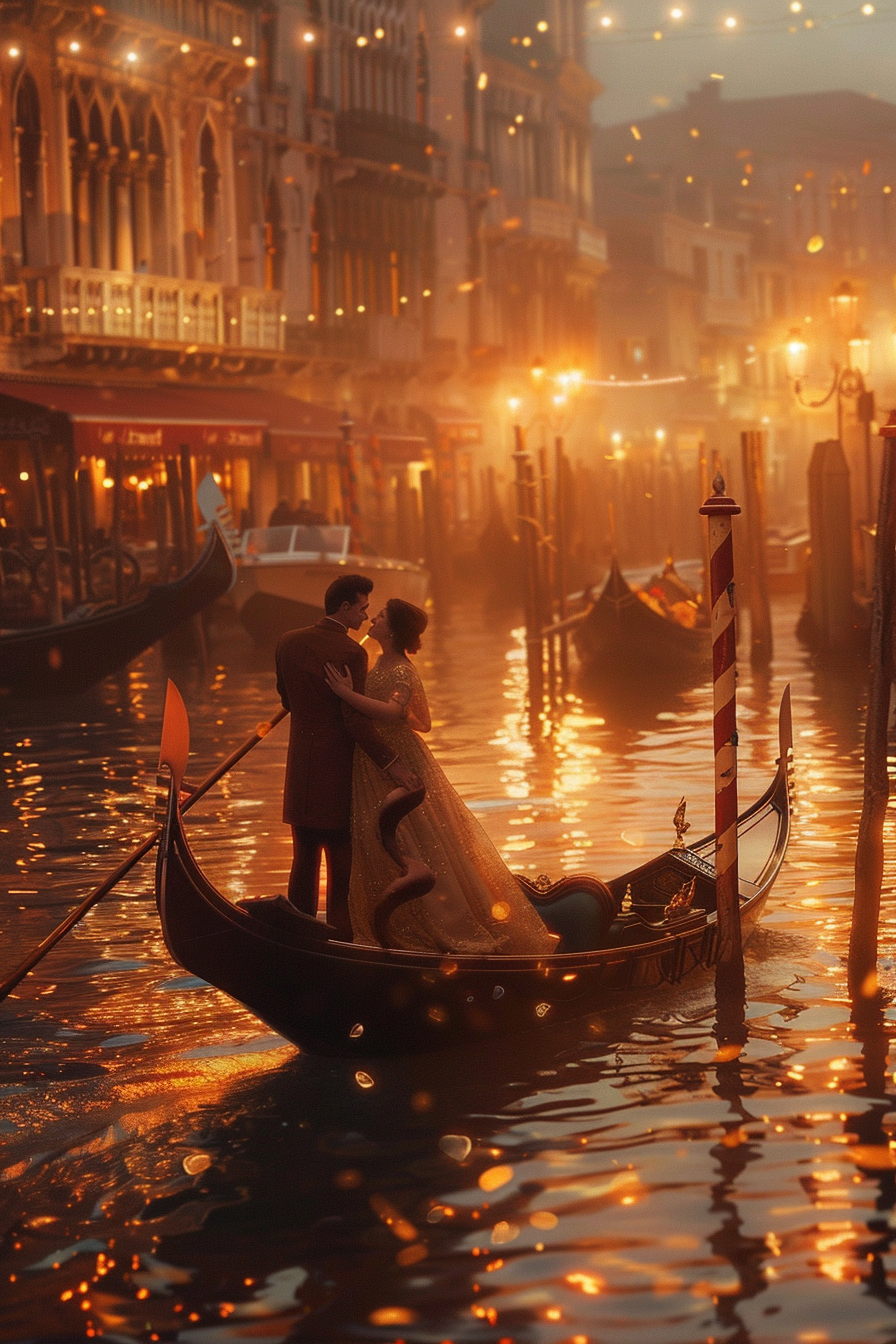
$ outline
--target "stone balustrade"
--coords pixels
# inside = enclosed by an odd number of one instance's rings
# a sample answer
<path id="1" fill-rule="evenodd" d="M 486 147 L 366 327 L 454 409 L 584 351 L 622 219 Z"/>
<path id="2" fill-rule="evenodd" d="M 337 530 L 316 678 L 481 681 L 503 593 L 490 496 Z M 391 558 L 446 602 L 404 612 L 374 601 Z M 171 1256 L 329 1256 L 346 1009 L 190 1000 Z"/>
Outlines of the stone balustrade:
<path id="1" fill-rule="evenodd" d="M 79 267 L 30 268 L 23 273 L 26 296 L 24 323 L 27 334 L 48 338 L 93 337 L 100 341 L 122 340 L 191 346 L 199 348 L 219 347 L 270 351 L 284 348 L 284 327 L 280 292 L 244 287 L 228 287 L 212 282 Z"/>

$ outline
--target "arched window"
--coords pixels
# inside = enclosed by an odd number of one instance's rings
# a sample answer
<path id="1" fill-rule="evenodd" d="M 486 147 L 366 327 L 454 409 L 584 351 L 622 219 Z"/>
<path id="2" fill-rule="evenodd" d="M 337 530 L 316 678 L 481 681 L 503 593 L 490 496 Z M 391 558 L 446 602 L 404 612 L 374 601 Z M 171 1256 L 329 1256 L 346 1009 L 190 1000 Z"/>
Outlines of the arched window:
<path id="1" fill-rule="evenodd" d="M 416 108 L 415 112 L 417 123 L 426 124 L 428 117 L 429 74 L 428 50 L 424 31 L 420 29 L 417 34 L 416 43 Z"/>
<path id="2" fill-rule="evenodd" d="M 217 159 L 214 132 L 207 121 L 203 127 L 200 138 L 200 162 L 199 166 L 201 213 L 200 255 L 206 279 L 219 279 L 221 256 L 220 233 L 220 171 Z"/>
<path id="3" fill-rule="evenodd" d="M 44 215 L 42 197 L 42 132 L 39 94 L 33 77 L 27 69 L 21 78 L 16 97 L 16 117 L 22 261 L 24 265 L 38 265 L 44 260 L 42 223 Z"/>
<path id="4" fill-rule="evenodd" d="M 318 322 L 323 321 L 325 316 L 329 311 L 329 246 L 327 214 L 322 196 L 318 193 L 314 199 L 311 215 L 311 310 Z"/>
<path id="5" fill-rule="evenodd" d="M 90 236 L 90 222 L 88 188 L 89 165 L 87 144 L 80 107 L 76 97 L 70 97 L 68 105 L 69 160 L 72 210 L 72 253 L 75 265 L 88 268 L 92 263 Z"/>
<path id="6" fill-rule="evenodd" d="M 111 269 L 122 271 L 134 271 L 130 150 L 120 110 L 114 107 L 110 124 L 111 156 L 110 191 L 110 219 Z"/>
<path id="7" fill-rule="evenodd" d="M 265 288 L 271 290 L 282 290 L 285 236 L 282 224 L 282 211 L 279 191 L 275 181 L 271 178 L 265 198 Z"/>
<path id="8" fill-rule="evenodd" d="M 167 275 L 169 271 L 167 218 L 166 158 L 162 129 L 157 115 L 153 112 L 150 117 L 147 139 L 148 181 L 150 212 L 151 255 L 148 259 L 151 271 L 158 275 Z"/>
<path id="9" fill-rule="evenodd" d="M 88 197 L 91 264 L 96 268 L 109 269 L 111 264 L 109 176 L 108 148 L 102 118 L 98 105 L 95 101 L 91 106 L 88 118 L 88 148 L 89 164 L 87 193 Z"/>
<path id="10" fill-rule="evenodd" d="M 467 148 L 473 148 L 475 137 L 475 123 L 477 82 L 470 51 L 466 49 L 464 55 L 463 77 L 464 143 Z"/>

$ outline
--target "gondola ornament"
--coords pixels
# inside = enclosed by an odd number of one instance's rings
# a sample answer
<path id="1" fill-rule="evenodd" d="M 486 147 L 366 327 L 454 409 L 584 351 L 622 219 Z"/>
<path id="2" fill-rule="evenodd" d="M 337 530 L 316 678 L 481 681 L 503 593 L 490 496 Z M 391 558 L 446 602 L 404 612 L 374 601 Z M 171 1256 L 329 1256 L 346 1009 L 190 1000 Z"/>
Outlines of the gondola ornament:
<path id="1" fill-rule="evenodd" d="M 682 850 L 686 848 L 685 836 L 690 827 L 690 823 L 685 820 L 687 804 L 686 798 L 682 797 L 674 815 L 673 822 L 676 832 L 676 839 L 673 846 L 673 850 Z"/>

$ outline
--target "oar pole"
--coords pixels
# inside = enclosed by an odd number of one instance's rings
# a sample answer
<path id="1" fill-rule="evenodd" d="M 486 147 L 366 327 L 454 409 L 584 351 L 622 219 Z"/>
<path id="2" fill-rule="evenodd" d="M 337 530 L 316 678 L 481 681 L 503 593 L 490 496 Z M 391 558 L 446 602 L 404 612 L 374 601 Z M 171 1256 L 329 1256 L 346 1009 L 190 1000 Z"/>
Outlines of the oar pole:
<path id="1" fill-rule="evenodd" d="M 157 826 L 105 880 L 91 891 L 88 895 L 19 965 L 0 985 L 0 1001 L 4 1000 L 80 919 L 109 892 L 154 846 L 161 834 L 161 828 Z M 289 712 L 281 708 L 269 722 L 259 724 L 254 733 L 213 770 L 192 792 L 182 805 L 181 811 L 186 812 L 278 724 Z"/>
<path id="2" fill-rule="evenodd" d="M 746 996 L 740 917 L 737 830 L 738 807 L 737 802 L 736 660 L 732 518 L 742 510 L 725 492 L 725 484 L 720 472 L 713 481 L 713 493 L 699 510 L 709 521 L 710 583 L 712 614 L 716 867 L 717 917 L 719 945 L 716 969 L 717 997 L 743 1004 Z"/>

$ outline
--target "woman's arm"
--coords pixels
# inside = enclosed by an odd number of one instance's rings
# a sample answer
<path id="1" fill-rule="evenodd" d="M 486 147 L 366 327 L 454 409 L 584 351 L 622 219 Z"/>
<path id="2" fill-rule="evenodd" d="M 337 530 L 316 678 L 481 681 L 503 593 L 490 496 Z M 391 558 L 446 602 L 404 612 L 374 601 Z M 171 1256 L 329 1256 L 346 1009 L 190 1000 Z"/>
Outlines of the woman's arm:
<path id="1" fill-rule="evenodd" d="M 410 688 L 403 686 L 397 689 L 388 701 L 381 701 L 355 691 L 352 687 L 352 679 L 347 671 L 340 673 L 332 663 L 326 663 L 325 674 L 329 686 L 338 696 L 355 709 L 369 718 L 393 722 L 402 721 L 407 717 L 407 707 L 410 696 Z"/>

